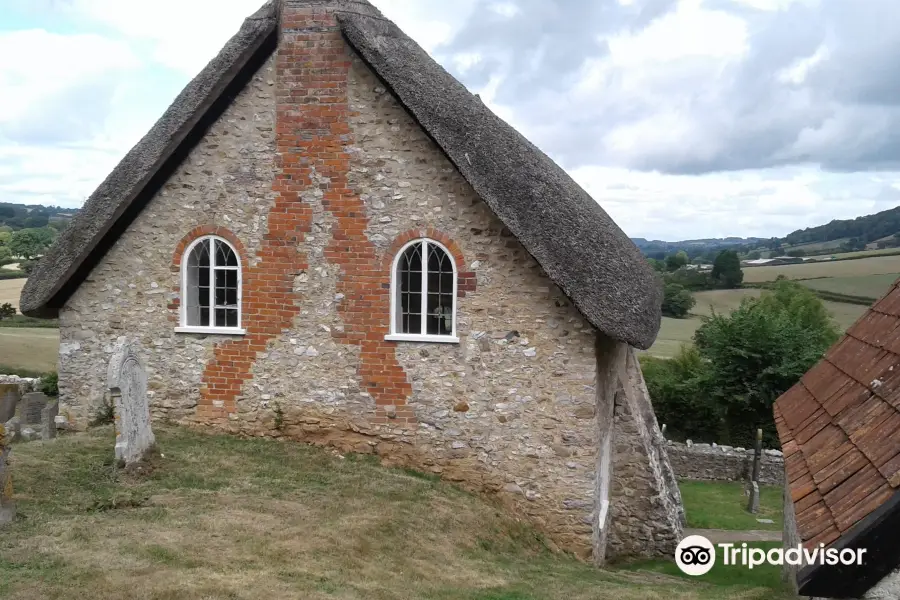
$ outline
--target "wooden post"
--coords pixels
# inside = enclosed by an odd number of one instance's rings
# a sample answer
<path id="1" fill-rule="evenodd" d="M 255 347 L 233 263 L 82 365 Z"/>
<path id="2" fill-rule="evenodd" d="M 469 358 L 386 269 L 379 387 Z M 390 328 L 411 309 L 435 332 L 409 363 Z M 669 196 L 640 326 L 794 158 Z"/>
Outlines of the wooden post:
<path id="1" fill-rule="evenodd" d="M 762 430 L 760 427 L 757 432 L 754 455 L 754 459 L 752 473 L 751 481 L 759 483 L 759 476 L 761 459 L 762 449 Z"/>
<path id="2" fill-rule="evenodd" d="M 755 514 L 759 512 L 759 482 L 758 484 L 762 449 L 762 429 L 758 429 L 755 443 L 753 464 L 751 478 L 748 486 L 749 490 L 748 512 Z"/>

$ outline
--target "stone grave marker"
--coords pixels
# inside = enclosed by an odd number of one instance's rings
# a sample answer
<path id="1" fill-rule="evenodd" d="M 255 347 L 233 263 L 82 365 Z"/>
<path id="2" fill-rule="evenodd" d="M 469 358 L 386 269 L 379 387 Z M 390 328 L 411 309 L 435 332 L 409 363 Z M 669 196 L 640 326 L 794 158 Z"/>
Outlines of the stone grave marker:
<path id="1" fill-rule="evenodd" d="M 13 521 L 15 516 L 15 505 L 12 496 L 12 480 L 10 475 L 8 458 L 11 448 L 8 437 L 6 435 L 5 426 L 0 422 L 0 526 Z"/>
<path id="2" fill-rule="evenodd" d="M 56 420 L 59 410 L 59 406 L 57 401 L 47 403 L 42 411 L 41 418 L 41 440 L 49 440 L 55 438 L 57 433 Z"/>
<path id="3" fill-rule="evenodd" d="M 125 337 L 119 337 L 108 368 L 108 385 L 115 409 L 116 438 L 115 453 L 117 461 L 125 466 L 141 461 L 156 442 L 150 424 L 150 415 L 147 391 L 147 377 L 144 365 L 138 354 L 138 343 Z"/>
<path id="4" fill-rule="evenodd" d="M 39 425 L 41 421 L 42 412 L 47 405 L 48 397 L 44 394 L 40 392 L 33 392 L 25 395 L 22 401 L 22 409 L 21 416 L 23 425 Z"/>
<path id="5" fill-rule="evenodd" d="M 0 423 L 5 423 L 14 417 L 20 397 L 19 388 L 18 384 L 0 384 Z"/>

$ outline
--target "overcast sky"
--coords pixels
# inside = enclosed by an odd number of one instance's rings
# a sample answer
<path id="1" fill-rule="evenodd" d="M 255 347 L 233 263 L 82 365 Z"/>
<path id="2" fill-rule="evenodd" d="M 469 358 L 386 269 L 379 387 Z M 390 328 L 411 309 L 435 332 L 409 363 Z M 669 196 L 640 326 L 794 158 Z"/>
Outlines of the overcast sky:
<path id="1" fill-rule="evenodd" d="M 498 113 L 562 165 L 631 236 L 672 240 L 703 237 L 783 235 L 798 228 L 879 211 L 900 204 L 900 22 L 894 0 L 410 0 L 372 0 L 384 12 Z M 184 85 L 212 58 L 262 0 L 0 0 L 0 201 L 78 206 L 152 125 Z"/>

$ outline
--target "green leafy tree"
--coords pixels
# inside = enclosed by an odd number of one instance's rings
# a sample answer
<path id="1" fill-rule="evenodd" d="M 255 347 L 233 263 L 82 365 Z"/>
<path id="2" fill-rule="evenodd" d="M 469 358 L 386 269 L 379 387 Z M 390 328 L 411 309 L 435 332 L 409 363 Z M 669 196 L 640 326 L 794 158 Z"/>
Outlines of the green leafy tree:
<path id="1" fill-rule="evenodd" d="M 683 251 L 680 251 L 675 254 L 667 256 L 665 260 L 667 270 L 670 272 L 674 272 L 685 265 L 688 264 L 689 260 L 687 253 Z"/>
<path id="2" fill-rule="evenodd" d="M 665 359 L 644 355 L 640 357 L 642 370 L 658 421 L 667 425 L 668 436 L 682 440 L 690 438 L 695 441 L 712 442 L 720 441 L 723 437 L 722 429 L 725 413 L 724 407 L 715 404 L 707 392 L 708 366 L 696 347 L 684 344 L 673 358 Z"/>
<path id="3" fill-rule="evenodd" d="M 27 261 L 32 259 L 42 254 L 50 244 L 47 239 L 46 234 L 40 233 L 39 230 L 29 229 L 23 229 L 13 233 L 8 246 L 13 255 L 23 258 Z"/>
<path id="4" fill-rule="evenodd" d="M 657 272 L 666 272 L 666 265 L 664 261 L 653 258 L 647 258 L 648 262 L 653 269 Z"/>
<path id="5" fill-rule="evenodd" d="M 740 260 L 737 254 L 734 250 L 724 250 L 717 255 L 715 260 L 712 272 L 712 277 L 722 288 L 729 289 L 738 288 L 742 283 L 744 275 L 740 265 Z"/>
<path id="6" fill-rule="evenodd" d="M 11 261 L 12 254 L 9 248 L 4 245 L 0 245 L 0 264 L 4 264 Z"/>
<path id="7" fill-rule="evenodd" d="M 777 398 L 797 382 L 802 375 L 818 361 L 839 336 L 839 330 L 820 299 L 810 290 L 794 282 L 782 280 L 777 282 L 772 292 L 764 292 L 760 298 L 747 298 L 730 315 L 712 314 L 696 332 L 694 338 L 697 349 L 707 366 L 705 380 L 708 397 L 724 410 L 725 431 L 729 432 L 729 438 L 720 442 L 749 446 L 757 428 L 763 428 L 767 445 L 778 446 L 772 415 L 772 405 Z"/>
<path id="8" fill-rule="evenodd" d="M 690 291 L 683 286 L 675 283 L 667 283 L 664 289 L 664 298 L 662 306 L 662 314 L 669 317 L 680 318 L 684 318 L 688 316 L 689 312 L 694 306 L 696 301 Z"/>
<path id="9" fill-rule="evenodd" d="M 748 260 L 757 260 L 761 258 L 761 252 L 757 250 L 758 251 L 753 251 L 748 254 L 747 257 Z"/>

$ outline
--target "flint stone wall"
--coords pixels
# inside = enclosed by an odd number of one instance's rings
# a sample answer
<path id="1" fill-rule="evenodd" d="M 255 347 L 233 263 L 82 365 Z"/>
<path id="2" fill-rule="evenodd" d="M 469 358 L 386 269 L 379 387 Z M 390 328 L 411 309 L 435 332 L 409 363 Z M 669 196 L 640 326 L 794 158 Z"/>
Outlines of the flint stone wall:
<path id="1" fill-rule="evenodd" d="M 234 413 L 215 423 L 197 416 L 203 370 L 224 337 L 174 333 L 172 304 L 177 297 L 178 273 L 171 270 L 173 250 L 192 227 L 209 224 L 229 229 L 244 245 L 247 263 L 255 266 L 273 200 L 272 183 L 275 172 L 275 76 L 271 58 L 60 311 L 60 397 L 75 422 L 82 426 L 106 399 L 105 370 L 119 335 L 138 337 L 148 377 L 150 407 L 153 419 L 208 426 L 245 435 L 292 439 L 380 456 L 386 464 L 401 464 L 432 472 L 474 491 L 495 494 L 515 512 L 525 515 L 561 548 L 590 556 L 597 457 L 595 331 L 485 205 L 442 153 L 355 55 L 348 75 L 353 145 L 349 178 L 363 203 L 368 224 L 365 234 L 381 258 L 401 232 L 433 226 L 454 240 L 477 279 L 477 290 L 458 300 L 458 344 L 397 343 L 394 353 L 413 390 L 407 402 L 415 416 L 416 426 L 396 426 L 375 419 L 375 401 L 361 382 L 359 349 L 334 337 L 348 325 L 339 309 L 344 296 L 337 288 L 345 267 L 330 260 L 327 248 L 341 232 L 335 210 L 323 204 L 318 180 L 301 198 L 312 210 L 311 228 L 299 245 L 309 265 L 294 279 L 300 314 L 256 356 L 251 377 L 243 382 Z M 640 495 L 643 491 L 622 489 L 621 494 Z"/>
<path id="2" fill-rule="evenodd" d="M 678 442 L 668 441 L 668 457 L 677 477 L 692 480 L 737 481 L 748 480 L 752 472 L 754 450 L 707 444 L 694 444 L 690 446 Z M 765 485 L 784 485 L 784 459 L 781 451 L 764 448 L 761 459 L 759 481 Z"/>

